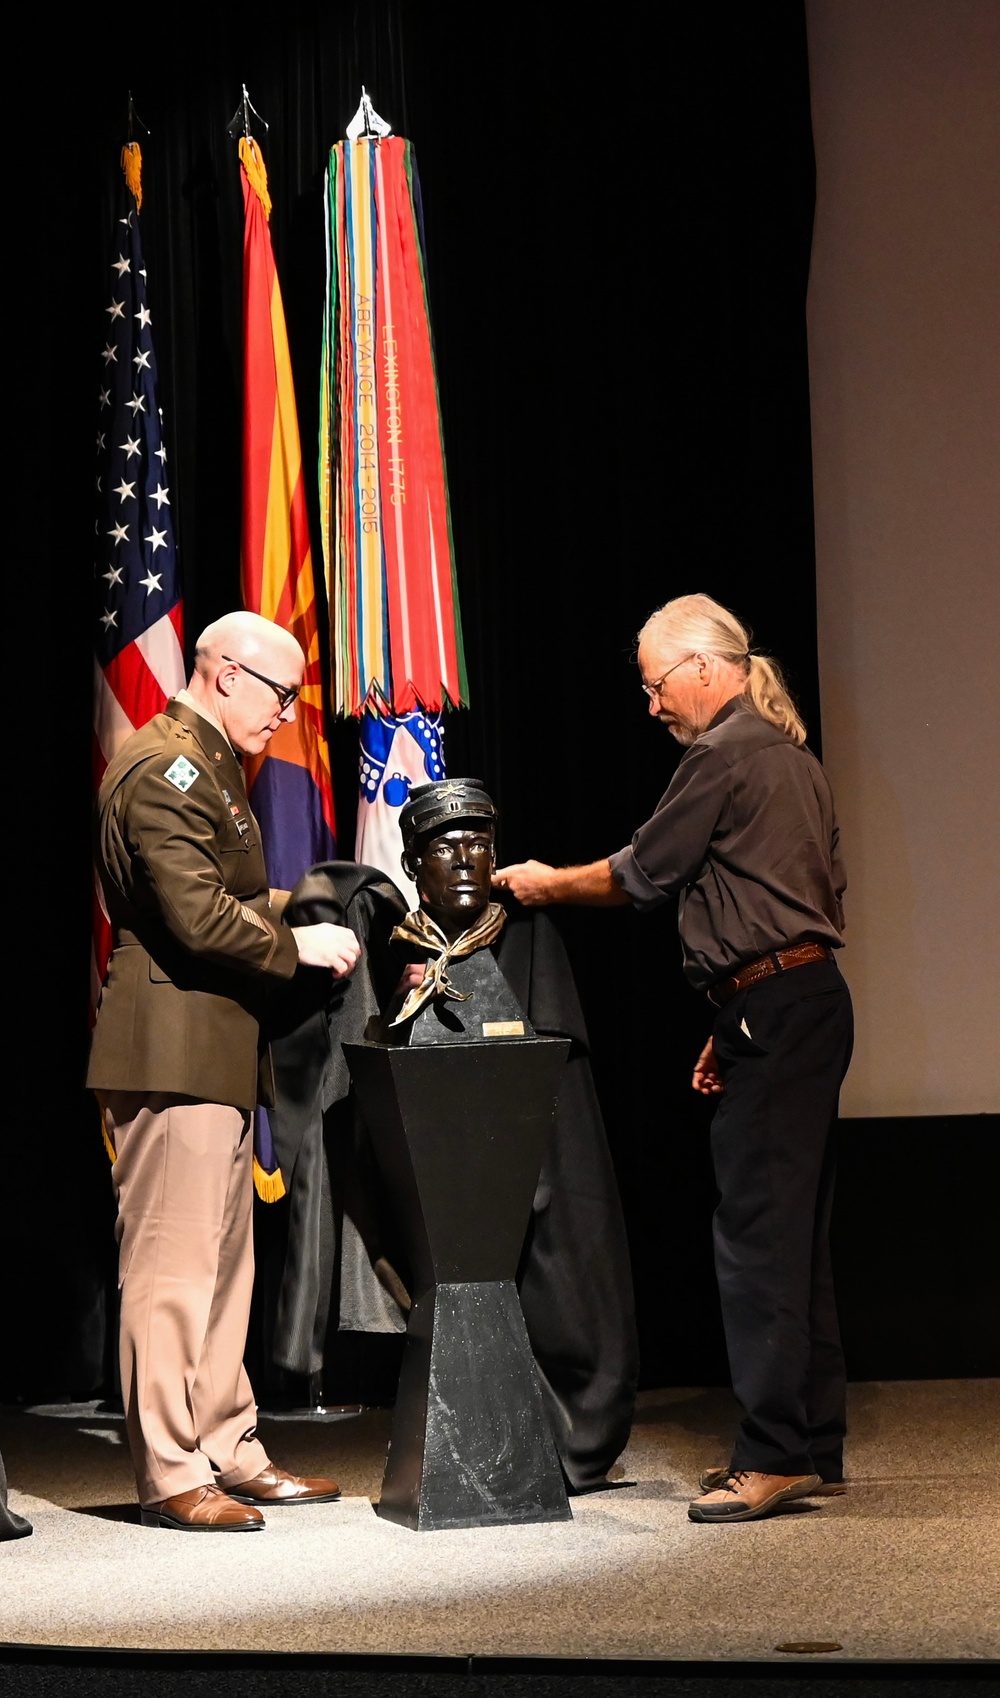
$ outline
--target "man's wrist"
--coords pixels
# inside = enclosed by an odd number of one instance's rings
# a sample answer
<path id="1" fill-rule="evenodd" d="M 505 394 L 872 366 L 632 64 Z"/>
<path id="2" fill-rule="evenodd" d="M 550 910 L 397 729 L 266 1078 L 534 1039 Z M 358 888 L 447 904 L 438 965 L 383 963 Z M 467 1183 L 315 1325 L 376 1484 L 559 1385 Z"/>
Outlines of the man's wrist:
<path id="1" fill-rule="evenodd" d="M 572 885 L 572 875 L 580 869 L 572 867 L 553 867 L 547 880 L 549 900 L 554 903 L 563 903 L 575 901 L 575 897 Z"/>
<path id="2" fill-rule="evenodd" d="M 551 901 L 587 905 L 614 906 L 628 904 L 629 897 L 614 878 L 609 860 L 605 858 L 590 864 L 553 869 Z"/>

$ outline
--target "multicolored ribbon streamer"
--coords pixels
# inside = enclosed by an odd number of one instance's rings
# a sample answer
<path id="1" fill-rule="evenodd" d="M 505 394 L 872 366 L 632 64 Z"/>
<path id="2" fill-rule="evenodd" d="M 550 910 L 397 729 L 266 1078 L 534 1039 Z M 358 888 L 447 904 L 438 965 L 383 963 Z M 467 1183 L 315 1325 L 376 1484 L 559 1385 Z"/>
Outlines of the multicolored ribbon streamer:
<path id="1" fill-rule="evenodd" d="M 329 592 L 336 709 L 340 714 L 433 712 L 468 702 L 435 367 L 428 319 L 423 254 L 415 206 L 420 197 L 412 148 L 402 137 L 342 141 L 331 150 L 327 179 L 327 287 L 321 380 L 320 483 L 323 551 Z"/>

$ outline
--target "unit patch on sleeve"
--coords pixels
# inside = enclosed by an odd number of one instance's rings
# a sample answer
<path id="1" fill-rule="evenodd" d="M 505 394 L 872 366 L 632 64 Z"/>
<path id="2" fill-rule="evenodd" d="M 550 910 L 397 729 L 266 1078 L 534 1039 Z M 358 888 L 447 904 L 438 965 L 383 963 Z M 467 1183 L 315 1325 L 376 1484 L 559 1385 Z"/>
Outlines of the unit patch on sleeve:
<path id="1" fill-rule="evenodd" d="M 199 770 L 195 767 L 183 756 L 179 756 L 163 776 L 181 792 L 186 792 L 193 784 L 199 775 Z"/>

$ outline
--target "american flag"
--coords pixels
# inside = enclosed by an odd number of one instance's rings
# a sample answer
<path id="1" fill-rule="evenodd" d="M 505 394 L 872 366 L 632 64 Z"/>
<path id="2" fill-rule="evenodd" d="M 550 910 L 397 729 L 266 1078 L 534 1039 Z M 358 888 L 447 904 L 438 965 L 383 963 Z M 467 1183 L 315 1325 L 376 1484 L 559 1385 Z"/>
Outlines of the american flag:
<path id="1" fill-rule="evenodd" d="M 97 501 L 95 587 L 94 793 L 108 764 L 128 736 L 157 713 L 184 683 L 182 605 L 172 521 L 172 498 L 157 381 L 145 268 L 140 240 L 141 160 L 137 144 L 129 144 L 122 156 L 123 172 L 113 236 L 110 287 L 101 355 L 97 439 Z M 95 1009 L 110 950 L 110 928 L 96 888 L 92 1004 Z"/>

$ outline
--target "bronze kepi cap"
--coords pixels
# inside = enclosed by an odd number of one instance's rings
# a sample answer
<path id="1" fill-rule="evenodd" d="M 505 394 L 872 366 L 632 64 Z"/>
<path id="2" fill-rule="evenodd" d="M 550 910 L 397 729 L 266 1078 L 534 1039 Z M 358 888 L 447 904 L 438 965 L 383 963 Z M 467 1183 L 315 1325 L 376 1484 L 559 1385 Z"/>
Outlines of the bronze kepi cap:
<path id="1" fill-rule="evenodd" d="M 418 838 L 443 825 L 451 827 L 466 819 L 496 822 L 497 811 L 481 780 L 474 778 L 454 778 L 427 783 L 413 788 L 401 810 L 399 822 L 404 845 L 408 847 Z"/>

